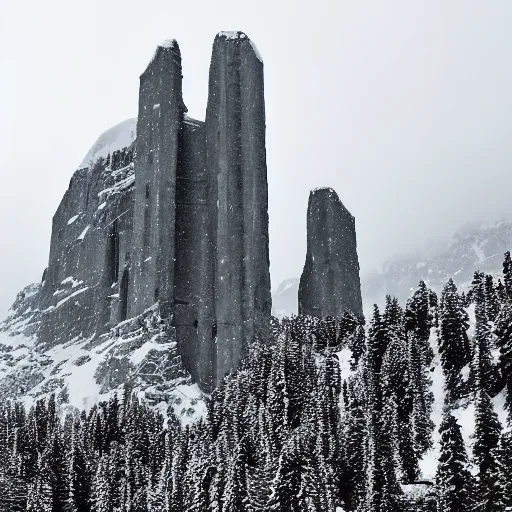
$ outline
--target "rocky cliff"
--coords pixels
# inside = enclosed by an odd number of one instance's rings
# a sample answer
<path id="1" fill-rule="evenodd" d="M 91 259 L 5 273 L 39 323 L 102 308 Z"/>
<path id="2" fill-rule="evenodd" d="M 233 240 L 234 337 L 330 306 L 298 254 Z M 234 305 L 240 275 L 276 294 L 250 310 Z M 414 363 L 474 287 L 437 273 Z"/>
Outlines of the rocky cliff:
<path id="1" fill-rule="evenodd" d="M 129 120 L 101 135 L 74 176 L 54 216 L 49 261 L 41 283 L 21 291 L 6 320 L 0 326 L 0 396 L 22 395 L 34 398 L 56 391 L 62 401 L 81 407 L 89 395 L 106 396 L 121 384 L 130 383 L 156 403 L 166 404 L 181 388 L 187 404 L 198 400 L 197 382 L 207 392 L 236 366 L 250 344 L 267 331 L 270 321 L 271 299 L 270 293 L 263 62 L 252 41 L 242 32 L 220 33 L 213 44 L 206 122 L 189 119 L 182 95 L 181 53 L 177 41 L 169 40 L 160 45 L 140 79 L 139 110 L 137 121 Z M 83 375 L 83 392 L 77 379 Z"/>
<path id="2" fill-rule="evenodd" d="M 329 188 L 321 188 L 312 191 L 309 198 L 307 217 L 307 251 L 305 264 L 299 285 L 298 296 L 299 314 L 315 316 L 322 318 L 327 316 L 338 317 L 345 312 L 350 312 L 362 318 L 363 314 L 355 226 L 355 219 L 341 202 L 335 191 Z"/>

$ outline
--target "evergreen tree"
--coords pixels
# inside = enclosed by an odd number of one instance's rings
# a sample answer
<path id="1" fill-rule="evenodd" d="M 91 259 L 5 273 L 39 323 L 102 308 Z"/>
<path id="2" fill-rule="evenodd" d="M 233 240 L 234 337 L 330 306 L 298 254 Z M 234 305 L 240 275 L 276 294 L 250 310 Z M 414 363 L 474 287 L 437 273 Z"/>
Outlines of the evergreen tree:
<path id="1" fill-rule="evenodd" d="M 364 502 L 365 490 L 365 480 L 367 468 L 367 462 L 366 458 L 367 454 L 366 445 L 368 438 L 366 414 L 366 404 L 365 387 L 360 373 L 355 376 L 350 386 L 350 393 L 349 406 L 344 417 L 344 441 L 343 445 L 344 453 L 344 470 L 342 486 L 344 487 L 344 491 L 343 495 L 348 510 L 357 510 L 360 505 Z"/>
<path id="2" fill-rule="evenodd" d="M 505 291 L 509 299 L 512 298 L 512 260 L 511 256 L 510 251 L 506 251 L 504 255 L 503 270 L 503 276 Z"/>
<path id="3" fill-rule="evenodd" d="M 501 279 L 499 279 L 496 288 L 496 294 L 498 299 L 500 303 L 501 304 L 505 303 L 508 299 L 508 297 L 505 288 Z"/>
<path id="4" fill-rule="evenodd" d="M 91 492 L 91 478 L 89 466 L 87 462 L 85 452 L 80 435 L 80 423 L 76 420 L 72 428 L 71 441 L 71 446 L 68 465 L 69 479 L 69 488 L 68 509 L 73 512 L 90 512 L 90 507 L 89 499 Z"/>
<path id="5" fill-rule="evenodd" d="M 37 473 L 28 489 L 27 508 L 27 512 L 53 512 L 53 502 L 51 476 L 51 470 L 48 458 L 48 452 L 46 452 L 39 457 Z"/>
<path id="6" fill-rule="evenodd" d="M 113 512 L 114 509 L 112 493 L 112 487 L 111 476 L 109 472 L 109 456 L 105 452 L 100 458 L 97 470 L 93 480 L 91 499 L 91 508 L 92 512 Z"/>
<path id="7" fill-rule="evenodd" d="M 461 430 L 454 416 L 448 413 L 444 417 L 439 430 L 441 436 L 440 447 L 440 455 L 436 477 L 436 486 L 438 490 L 438 510 L 445 512 L 464 512 L 472 510 L 473 505 L 472 498 L 472 476 L 468 468 L 468 461 L 463 439 L 462 440 Z"/>
<path id="8" fill-rule="evenodd" d="M 512 305 L 509 303 L 505 303 L 496 319 L 494 333 L 495 335 L 496 345 L 499 349 L 499 368 L 502 379 L 502 387 L 506 386 L 507 402 L 510 417 L 512 418 Z"/>
<path id="9" fill-rule="evenodd" d="M 476 488 L 476 501 L 475 510 L 485 512 L 493 512 L 497 510 L 496 505 L 498 501 L 497 482 L 496 452 L 502 427 L 488 394 L 481 386 L 478 393 L 476 404 L 475 429 L 475 441 L 473 449 L 475 464 L 478 468 L 478 480 Z"/>
<path id="10" fill-rule="evenodd" d="M 464 391 L 462 386 L 461 373 L 462 368 L 468 364 L 471 360 L 471 352 L 467 332 L 468 325 L 467 314 L 463 311 L 454 281 L 450 279 L 444 288 L 441 298 L 439 325 L 439 351 L 445 379 L 445 388 L 446 392 L 445 399 L 450 404 L 462 396 Z"/>
<path id="11" fill-rule="evenodd" d="M 475 306 L 475 317 L 476 321 L 474 342 L 475 346 L 475 357 L 473 363 L 473 369 L 474 377 L 472 378 L 473 386 L 477 381 L 479 387 L 481 387 L 491 396 L 495 395 L 497 385 L 496 370 L 491 353 L 491 333 L 487 318 L 485 306 L 484 282 L 480 281 L 474 288 Z"/>
<path id="12" fill-rule="evenodd" d="M 431 415 L 434 398 L 432 393 L 429 389 L 431 382 L 428 376 L 428 371 L 423 364 L 423 352 L 414 335 L 410 335 L 407 341 L 408 380 L 407 385 L 406 396 L 412 401 L 412 409 L 409 420 L 409 426 L 414 443 L 415 451 L 418 460 L 432 445 L 432 436 L 434 425 L 431 419 Z"/>
<path id="13" fill-rule="evenodd" d="M 498 496 L 497 502 L 498 510 L 502 511 L 509 510 L 512 506 L 512 431 L 510 429 L 502 433 L 497 452 L 497 480 L 496 489 Z"/>
<path id="14" fill-rule="evenodd" d="M 355 331 L 352 335 L 349 342 L 349 347 L 352 353 L 351 364 L 351 368 L 353 371 L 357 368 L 358 364 L 364 353 L 366 345 L 365 338 L 365 333 L 363 325 L 358 325 Z"/>
<path id="15" fill-rule="evenodd" d="M 493 279 L 492 275 L 489 274 L 485 276 L 485 309 L 488 322 L 489 321 L 494 322 L 499 312 L 500 306 L 500 302 L 495 285 Z"/>
<path id="16" fill-rule="evenodd" d="M 413 387 L 416 383 L 410 381 L 408 358 L 408 348 L 403 329 L 397 326 L 390 333 L 391 340 L 383 360 L 381 375 L 381 380 L 383 392 L 383 406 L 390 404 L 400 404 L 400 407 L 392 407 L 387 414 L 383 414 L 387 434 L 390 438 L 389 443 L 395 447 L 399 457 L 402 479 L 407 482 L 414 481 L 419 473 L 418 462 L 418 454 L 415 448 L 414 432 L 411 428 L 411 420 L 414 408 L 413 395 Z"/>
<path id="17" fill-rule="evenodd" d="M 479 271 L 475 271 L 474 273 L 472 282 L 469 290 L 467 296 L 469 303 L 483 304 L 485 299 L 483 291 L 484 289 L 485 274 Z"/>
<path id="18" fill-rule="evenodd" d="M 430 330 L 433 324 L 433 319 L 430 301 L 429 291 L 424 281 L 420 281 L 417 289 L 412 296 L 407 302 L 405 313 L 405 328 L 406 332 L 414 335 L 421 349 L 423 362 L 427 367 L 431 364 L 433 357 L 433 353 L 432 348 L 429 343 L 430 334 Z"/>

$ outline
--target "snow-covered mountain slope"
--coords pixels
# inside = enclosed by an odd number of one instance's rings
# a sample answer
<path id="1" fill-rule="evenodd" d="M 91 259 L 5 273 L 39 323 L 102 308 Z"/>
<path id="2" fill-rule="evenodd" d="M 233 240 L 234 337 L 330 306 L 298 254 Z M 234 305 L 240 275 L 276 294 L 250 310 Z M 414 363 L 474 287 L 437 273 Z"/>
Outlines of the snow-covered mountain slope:
<path id="1" fill-rule="evenodd" d="M 292 278 L 286 280 L 281 283 L 275 292 L 272 297 L 272 305 L 273 315 L 279 318 L 288 317 L 292 315 L 297 315 L 298 311 L 298 298 L 299 278 Z"/>
<path id="2" fill-rule="evenodd" d="M 137 118 L 130 118 L 114 126 L 102 133 L 87 153 L 78 168 L 90 167 L 101 157 L 106 158 L 115 151 L 128 147 L 133 143 L 136 137 L 136 132 Z"/>
<path id="3" fill-rule="evenodd" d="M 434 291 L 439 292 L 450 277 L 453 279 L 460 291 L 467 289 L 476 270 L 495 275 L 501 274 L 504 252 L 512 248 L 512 222 L 502 220 L 491 225 L 471 226 L 465 227 L 456 232 L 447 244 L 433 246 L 430 250 L 419 251 L 406 256 L 396 258 L 384 264 L 381 271 L 372 274 L 363 279 L 362 288 L 363 298 L 367 303 L 382 302 L 386 294 L 397 297 L 401 303 L 405 302 L 421 279 Z"/>
<path id="4" fill-rule="evenodd" d="M 204 406 L 201 393 L 185 369 L 178 351 L 175 327 L 158 317 L 156 306 L 148 308 L 143 314 L 127 319 L 126 310 L 123 316 L 122 275 L 131 268 L 129 242 L 132 231 L 132 209 L 135 177 L 133 160 L 136 119 L 130 119 L 108 130 L 101 135 L 71 179 L 69 187 L 54 215 L 49 263 L 41 282 L 27 287 L 19 293 L 5 320 L 0 323 L 0 399 L 13 398 L 29 403 L 55 393 L 63 407 L 88 408 L 96 402 L 104 400 L 127 384 L 164 412 L 174 411 L 186 423 L 203 414 Z"/>
<path id="5" fill-rule="evenodd" d="M 431 328 L 430 342 L 434 355 L 430 376 L 431 380 L 431 390 L 434 400 L 431 418 L 435 426 L 433 434 L 433 446 L 424 456 L 420 462 L 421 478 L 430 481 L 434 480 L 440 454 L 440 438 L 439 429 L 442 420 L 444 401 L 444 379 L 438 349 L 438 333 L 436 328 Z M 474 399 L 468 399 L 460 403 L 452 412 L 459 423 L 469 458 L 472 459 L 472 448 L 474 443 L 475 417 L 475 406 Z M 505 392 L 503 391 L 492 399 L 495 411 L 499 417 L 501 424 L 505 427 L 507 420 L 507 412 L 505 408 Z M 471 338 L 474 334 L 475 321 L 474 310 L 474 304 L 467 310 L 470 320 L 468 334 Z M 472 468 L 476 474 L 476 468 Z"/>
<path id="6" fill-rule="evenodd" d="M 6 320 L 0 324 L 0 399 L 17 398 L 29 405 L 39 399 L 55 393 L 63 408 L 89 409 L 93 405 L 108 398 L 126 384 L 131 385 L 138 394 L 165 413 L 172 411 L 186 423 L 193 421 L 204 413 L 204 404 L 201 392 L 184 369 L 176 348 L 176 340 L 172 329 L 165 325 L 152 308 L 140 316 L 121 322 L 104 335 L 87 338 L 78 336 L 63 343 L 50 347 L 38 344 L 37 327 L 42 313 L 35 307 L 41 287 L 38 283 L 28 287 L 20 293 Z"/>
<path id="7" fill-rule="evenodd" d="M 460 291 L 467 288 L 471 282 L 475 269 L 498 276 L 501 272 L 504 252 L 512 249 L 512 222 L 503 220 L 490 225 L 464 227 L 455 233 L 447 243 L 437 243 L 428 249 L 392 259 L 384 264 L 381 271 L 361 276 L 363 303 L 366 314 L 374 303 L 382 305 L 387 294 L 397 297 L 403 306 L 421 279 L 436 292 L 440 291 L 448 279 L 452 277 Z M 273 314 L 278 317 L 289 316 L 297 313 L 298 278 L 284 280 L 273 295 Z"/>

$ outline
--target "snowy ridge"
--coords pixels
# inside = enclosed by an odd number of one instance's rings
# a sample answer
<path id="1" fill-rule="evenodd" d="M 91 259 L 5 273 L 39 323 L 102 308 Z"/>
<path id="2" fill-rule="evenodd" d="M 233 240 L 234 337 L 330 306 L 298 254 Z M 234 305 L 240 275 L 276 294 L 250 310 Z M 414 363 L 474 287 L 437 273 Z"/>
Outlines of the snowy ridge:
<path id="1" fill-rule="evenodd" d="M 401 303 L 405 302 L 420 280 L 424 280 L 428 287 L 437 292 L 441 290 L 448 278 L 452 277 L 460 291 L 465 291 L 472 281 L 473 273 L 477 270 L 497 276 L 501 274 L 504 251 L 512 249 L 512 221 L 501 220 L 496 223 L 467 226 L 460 229 L 446 242 L 438 242 L 423 250 L 407 255 L 397 257 L 385 263 L 381 271 L 372 273 L 362 277 L 362 287 L 363 299 L 366 304 L 381 303 L 387 294 L 397 297 Z"/>
<path id="2" fill-rule="evenodd" d="M 78 168 L 90 167 L 101 157 L 106 158 L 115 151 L 128 147 L 133 143 L 136 137 L 136 130 L 137 118 L 130 118 L 114 126 L 102 133 L 87 153 Z"/>

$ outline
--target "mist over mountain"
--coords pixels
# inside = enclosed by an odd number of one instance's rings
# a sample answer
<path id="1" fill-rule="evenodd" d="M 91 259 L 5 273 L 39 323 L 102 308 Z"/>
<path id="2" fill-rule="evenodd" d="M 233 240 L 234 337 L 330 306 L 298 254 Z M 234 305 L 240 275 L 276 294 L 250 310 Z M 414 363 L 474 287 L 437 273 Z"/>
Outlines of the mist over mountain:
<path id="1" fill-rule="evenodd" d="M 393 258 L 384 263 L 381 270 L 361 275 L 362 296 L 365 313 L 369 312 L 374 303 L 382 305 L 387 294 L 397 298 L 403 305 L 422 279 L 432 289 L 439 292 L 449 278 L 452 278 L 460 290 L 466 290 L 472 281 L 474 271 L 479 270 L 496 276 L 502 273 L 503 254 L 512 247 L 512 222 L 508 220 L 501 220 L 490 224 L 468 225 L 456 231 L 449 240 L 434 241 L 424 249 Z M 273 293 L 273 314 L 278 317 L 289 316 L 297 313 L 298 278 L 291 278 L 282 282 Z"/>

